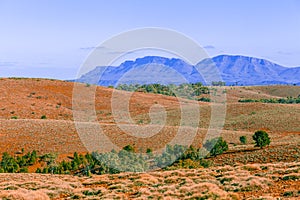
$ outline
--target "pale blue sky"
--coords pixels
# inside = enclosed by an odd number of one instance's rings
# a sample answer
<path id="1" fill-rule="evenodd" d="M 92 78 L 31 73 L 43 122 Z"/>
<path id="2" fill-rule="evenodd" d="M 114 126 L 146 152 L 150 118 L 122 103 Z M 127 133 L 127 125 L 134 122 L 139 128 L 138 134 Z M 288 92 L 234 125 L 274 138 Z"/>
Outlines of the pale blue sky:
<path id="1" fill-rule="evenodd" d="M 0 77 L 11 76 L 40 77 L 46 77 L 62 79 L 70 79 L 75 77 L 80 66 L 88 55 L 91 49 L 112 36 L 128 30 L 145 27 L 161 27 L 176 30 L 195 40 L 199 45 L 204 46 L 211 57 L 220 54 L 235 54 L 253 56 L 267 59 L 287 67 L 300 66 L 300 0 L 209 0 L 205 1 L 197 0 L 84 0 L 0 0 Z"/>

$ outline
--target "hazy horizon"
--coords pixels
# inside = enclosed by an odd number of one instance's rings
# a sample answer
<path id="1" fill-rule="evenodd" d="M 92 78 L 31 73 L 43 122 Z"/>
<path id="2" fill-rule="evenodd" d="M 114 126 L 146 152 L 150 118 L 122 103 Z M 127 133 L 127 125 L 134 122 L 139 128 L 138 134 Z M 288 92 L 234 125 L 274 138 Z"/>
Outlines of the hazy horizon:
<path id="1" fill-rule="evenodd" d="M 300 2 L 295 0 L 281 1 L 239 1 L 235 0 L 221 1 L 156 1 L 121 1 L 117 0 L 107 1 L 73 1 L 69 0 L 65 1 L 51 0 L 44 1 L 30 0 L 25 2 L 14 0 L 0 0 L 1 43 L 0 48 L 0 66 L 1 70 L 0 77 L 37 77 L 63 79 L 71 79 L 75 77 L 81 65 L 92 50 L 102 42 L 117 34 L 134 29 L 146 27 L 156 27 L 170 29 L 181 33 L 191 38 L 206 50 L 209 56 L 213 57 L 219 55 L 238 55 L 249 56 L 266 59 L 277 64 L 287 67 L 300 67 L 300 42 L 299 38 L 300 32 Z"/>

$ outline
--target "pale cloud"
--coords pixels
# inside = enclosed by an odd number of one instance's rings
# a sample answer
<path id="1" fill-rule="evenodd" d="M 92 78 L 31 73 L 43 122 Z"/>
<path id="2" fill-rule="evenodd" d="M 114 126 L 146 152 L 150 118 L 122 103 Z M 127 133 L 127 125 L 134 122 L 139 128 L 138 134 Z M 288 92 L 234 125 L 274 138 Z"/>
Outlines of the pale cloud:
<path id="1" fill-rule="evenodd" d="M 6 67 L 10 67 L 15 66 L 19 63 L 18 62 L 8 61 L 0 61 L 0 66 Z"/>
<path id="2" fill-rule="evenodd" d="M 212 45 L 207 45 L 202 48 L 209 50 L 216 49 L 216 47 Z"/>
<path id="3" fill-rule="evenodd" d="M 277 54 L 284 55 L 293 55 L 293 53 L 291 52 L 281 51 L 277 51 Z"/>

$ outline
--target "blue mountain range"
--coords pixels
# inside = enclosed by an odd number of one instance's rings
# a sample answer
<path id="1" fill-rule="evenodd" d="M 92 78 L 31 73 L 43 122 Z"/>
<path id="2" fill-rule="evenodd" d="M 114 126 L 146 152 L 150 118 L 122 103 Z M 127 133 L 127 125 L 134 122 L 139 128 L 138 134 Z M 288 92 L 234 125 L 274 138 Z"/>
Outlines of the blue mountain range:
<path id="1" fill-rule="evenodd" d="M 291 84 L 300 85 L 300 67 L 289 68 L 281 66 L 264 59 L 244 56 L 221 55 L 208 59 L 204 59 L 195 65 L 191 65 L 181 59 L 175 58 L 168 58 L 156 56 L 148 56 L 134 60 L 136 61 L 126 61 L 118 66 L 99 66 L 74 81 L 106 86 L 116 86 L 120 84 L 148 84 L 152 83 L 169 84 L 176 84 L 201 82 L 206 85 L 210 85 L 212 81 L 224 81 L 228 85 L 262 85 L 285 84 Z"/>

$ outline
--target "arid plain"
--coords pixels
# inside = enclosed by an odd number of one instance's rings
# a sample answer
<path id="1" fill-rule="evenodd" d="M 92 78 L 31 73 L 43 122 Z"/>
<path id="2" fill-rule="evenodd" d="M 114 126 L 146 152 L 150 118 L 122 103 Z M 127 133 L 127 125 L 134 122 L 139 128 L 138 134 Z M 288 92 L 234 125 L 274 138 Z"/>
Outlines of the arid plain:
<path id="1" fill-rule="evenodd" d="M 87 198 L 91 199 L 122 198 L 128 199 L 135 198 L 144 199 L 148 198 L 157 199 L 161 198 L 178 199 L 188 198 L 203 199 L 257 199 L 292 198 L 296 199 L 300 197 L 300 104 L 246 103 L 237 102 L 241 99 L 254 99 L 290 97 L 298 97 L 300 90 L 300 86 L 228 86 L 221 89 L 226 96 L 226 114 L 224 126 L 221 135 L 229 145 L 229 150 L 224 154 L 209 158 L 213 164 L 211 168 L 188 169 L 142 173 L 124 173 L 113 175 L 92 175 L 92 177 L 81 177 L 69 175 L 30 174 L 0 174 L 0 197 L 8 199 L 58 199 Z M 75 152 L 86 153 L 87 149 L 82 143 L 76 129 L 73 118 L 72 100 L 74 83 L 55 80 L 11 78 L 1 78 L 0 83 L 0 153 L 7 152 L 13 155 L 20 152 L 23 147 L 26 152 L 34 150 L 41 154 L 54 152 L 58 154 L 58 160 L 68 159 Z M 132 95 L 129 102 L 129 109 L 132 119 L 141 126 L 150 124 L 149 110 L 152 106 L 158 104 L 164 107 L 167 114 L 166 122 L 160 132 L 152 137 L 146 138 L 137 138 L 123 132 L 116 124 L 112 109 L 112 99 L 113 89 L 82 84 L 82 93 L 95 90 L 95 110 L 97 121 L 101 126 L 104 132 L 117 146 L 122 147 L 129 144 L 134 145 L 137 149 L 144 150 L 148 148 L 157 149 L 162 147 L 172 139 L 180 126 L 180 106 L 176 97 L 137 92 Z M 183 100 L 187 106 L 196 104 L 200 106 L 200 118 L 197 133 L 193 141 L 193 146 L 201 146 L 210 121 L 211 113 L 211 103 L 188 100 Z M 262 149 L 254 147 L 252 136 L 256 130 L 264 130 L 268 132 L 271 139 L 271 145 Z M 239 140 L 240 136 L 247 136 L 247 142 L 244 146 Z M 34 172 L 38 166 L 29 167 L 29 172 Z M 123 91 L 116 91 L 125 96 L 130 93 Z"/>

